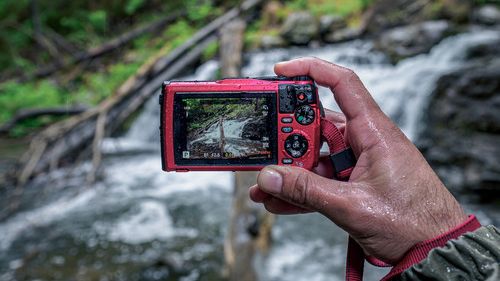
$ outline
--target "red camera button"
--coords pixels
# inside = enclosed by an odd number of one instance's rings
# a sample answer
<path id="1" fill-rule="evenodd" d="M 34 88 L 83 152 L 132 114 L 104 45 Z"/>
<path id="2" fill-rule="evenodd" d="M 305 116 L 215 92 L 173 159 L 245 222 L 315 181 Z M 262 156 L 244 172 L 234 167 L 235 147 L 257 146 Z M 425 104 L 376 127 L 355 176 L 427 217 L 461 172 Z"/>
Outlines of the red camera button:
<path id="1" fill-rule="evenodd" d="M 291 123 L 293 122 L 293 118 L 291 117 L 283 117 L 281 120 L 282 123 Z"/>
<path id="2" fill-rule="evenodd" d="M 293 128 L 291 127 L 282 127 L 281 130 L 283 133 L 291 133 L 293 130 Z"/>
<path id="3" fill-rule="evenodd" d="M 289 158 L 284 158 L 283 160 L 282 158 L 282 163 L 285 164 L 291 164 L 293 163 L 293 159 Z"/>
<path id="4" fill-rule="evenodd" d="M 306 96 L 305 97 L 304 93 L 300 93 L 298 96 L 298 99 L 302 101 L 305 100 Z"/>

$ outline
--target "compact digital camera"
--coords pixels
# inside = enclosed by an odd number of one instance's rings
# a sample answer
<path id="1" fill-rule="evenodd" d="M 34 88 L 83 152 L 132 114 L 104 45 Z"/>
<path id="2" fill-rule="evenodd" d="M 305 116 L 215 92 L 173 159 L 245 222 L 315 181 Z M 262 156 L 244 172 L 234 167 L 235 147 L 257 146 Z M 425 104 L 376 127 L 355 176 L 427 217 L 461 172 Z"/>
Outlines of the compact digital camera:
<path id="1" fill-rule="evenodd" d="M 168 81 L 163 84 L 159 102 L 161 106 L 161 123 L 160 127 L 161 143 L 162 167 L 164 171 L 244 171 L 259 170 L 270 164 L 295 166 L 311 169 L 317 165 L 321 143 L 320 136 L 320 121 L 322 110 L 316 85 L 309 76 L 288 77 L 276 76 L 255 78 L 233 78 L 214 81 Z"/>

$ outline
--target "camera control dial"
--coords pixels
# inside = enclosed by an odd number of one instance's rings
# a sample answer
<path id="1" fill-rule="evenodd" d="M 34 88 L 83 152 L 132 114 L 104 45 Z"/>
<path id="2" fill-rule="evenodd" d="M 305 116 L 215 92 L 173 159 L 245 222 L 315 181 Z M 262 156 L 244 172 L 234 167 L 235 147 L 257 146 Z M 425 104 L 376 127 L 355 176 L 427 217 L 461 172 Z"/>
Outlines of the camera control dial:
<path id="1" fill-rule="evenodd" d="M 298 123 L 303 125 L 307 125 L 311 124 L 314 120 L 315 116 L 315 112 L 313 108 L 309 105 L 303 105 L 296 109 L 295 114 L 295 118 Z"/>
<path id="2" fill-rule="evenodd" d="M 292 157 L 294 158 L 298 158 L 304 155 L 307 151 L 308 147 L 308 143 L 307 139 L 303 136 L 299 134 L 293 134 L 289 136 L 288 136 L 286 140 L 285 141 L 285 149 L 288 154 Z"/>

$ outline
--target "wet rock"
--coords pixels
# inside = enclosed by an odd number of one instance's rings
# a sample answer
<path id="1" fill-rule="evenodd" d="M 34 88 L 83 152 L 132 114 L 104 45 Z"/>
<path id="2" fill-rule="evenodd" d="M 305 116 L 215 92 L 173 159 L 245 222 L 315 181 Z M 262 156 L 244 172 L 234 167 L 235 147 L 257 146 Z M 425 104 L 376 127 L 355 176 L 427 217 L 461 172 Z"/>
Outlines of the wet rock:
<path id="1" fill-rule="evenodd" d="M 338 30 L 324 36 L 323 40 L 328 43 L 337 43 L 346 41 L 353 40 L 360 37 L 362 34 L 362 30 L 358 28 L 346 28 L 344 29 Z"/>
<path id="2" fill-rule="evenodd" d="M 430 12 L 429 11 L 428 7 L 432 6 L 438 0 L 430 0 L 434 3 L 429 3 L 429 0 L 378 0 L 363 14 L 362 24 L 368 34 L 377 34 L 391 28 L 398 26 L 416 23 L 437 18 L 436 11 Z"/>
<path id="3" fill-rule="evenodd" d="M 286 41 L 285 43 L 284 39 L 279 36 L 275 35 L 263 35 L 260 40 L 260 47 L 265 48 L 263 49 L 277 48 L 286 46 Z"/>
<path id="4" fill-rule="evenodd" d="M 465 23 L 469 21 L 470 12 L 472 9 L 472 1 L 456 0 L 441 0 L 439 1 L 433 1 L 437 4 L 434 5 L 434 11 L 436 14 L 436 16 L 447 19 L 456 23 Z"/>
<path id="5" fill-rule="evenodd" d="M 495 6 L 491 5 L 486 5 L 474 11 L 473 17 L 474 21 L 480 24 L 489 25 L 495 25 L 500 24 L 500 9 Z"/>
<path id="6" fill-rule="evenodd" d="M 478 63 L 445 75 L 440 78 L 433 93 L 426 111 L 425 123 L 429 124 L 421 136 L 419 144 L 426 158 L 451 190 L 456 194 L 467 194 L 472 200 L 485 201 L 495 200 L 500 194 L 500 59 L 495 59 L 488 64 Z"/>
<path id="7" fill-rule="evenodd" d="M 318 36 L 319 32 L 319 24 L 315 18 L 311 13 L 307 12 L 297 12 L 289 15 L 282 27 L 280 34 L 285 40 L 291 44 L 298 45 L 307 45 L 310 41 Z"/>
<path id="8" fill-rule="evenodd" d="M 266 135 L 267 128 L 266 127 L 266 121 L 264 118 L 262 118 L 255 120 L 244 125 L 242 129 L 242 133 L 241 138 L 246 139 L 260 141 L 262 140 L 262 137 Z"/>
<path id="9" fill-rule="evenodd" d="M 265 5 L 262 12 L 262 22 L 263 26 L 272 28 L 274 27 L 278 27 L 281 21 L 280 12 L 282 9 L 283 11 L 283 5 L 278 1 L 268 1 Z"/>
<path id="10" fill-rule="evenodd" d="M 343 17 L 338 15 L 325 15 L 320 17 L 320 33 L 322 36 L 333 33 L 333 32 L 344 29 L 347 27 L 347 23 Z"/>
<path id="11" fill-rule="evenodd" d="M 491 38 L 491 40 L 474 46 L 468 49 L 465 58 L 468 60 L 473 60 L 477 59 L 482 60 L 486 63 L 492 59 L 496 57 L 500 57 L 500 38 Z M 498 30 L 498 31 L 500 35 L 500 30 Z"/>
<path id="12" fill-rule="evenodd" d="M 453 33 L 452 25 L 448 22 L 443 20 L 437 21 L 428 21 L 417 24 L 404 26 L 391 29 L 383 33 L 375 43 L 375 47 L 379 50 L 389 55 L 395 63 L 396 62 L 403 58 L 404 58 L 427 52 L 435 45 L 447 36 Z"/>

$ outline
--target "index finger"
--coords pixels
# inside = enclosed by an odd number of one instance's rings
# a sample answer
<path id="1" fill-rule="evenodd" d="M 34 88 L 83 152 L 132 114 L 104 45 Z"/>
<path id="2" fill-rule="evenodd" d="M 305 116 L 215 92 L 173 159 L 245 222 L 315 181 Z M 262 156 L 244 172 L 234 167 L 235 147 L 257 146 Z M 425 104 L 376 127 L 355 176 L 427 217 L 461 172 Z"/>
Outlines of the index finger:
<path id="1" fill-rule="evenodd" d="M 311 57 L 307 57 L 284 62 L 277 63 L 274 68 L 277 75 L 292 76 L 309 75 L 320 85 L 328 87 L 332 90 L 336 101 L 348 120 L 353 119 L 357 116 L 365 114 L 375 114 L 381 112 L 379 107 L 362 83 L 358 76 L 351 70 L 320 59 Z"/>

